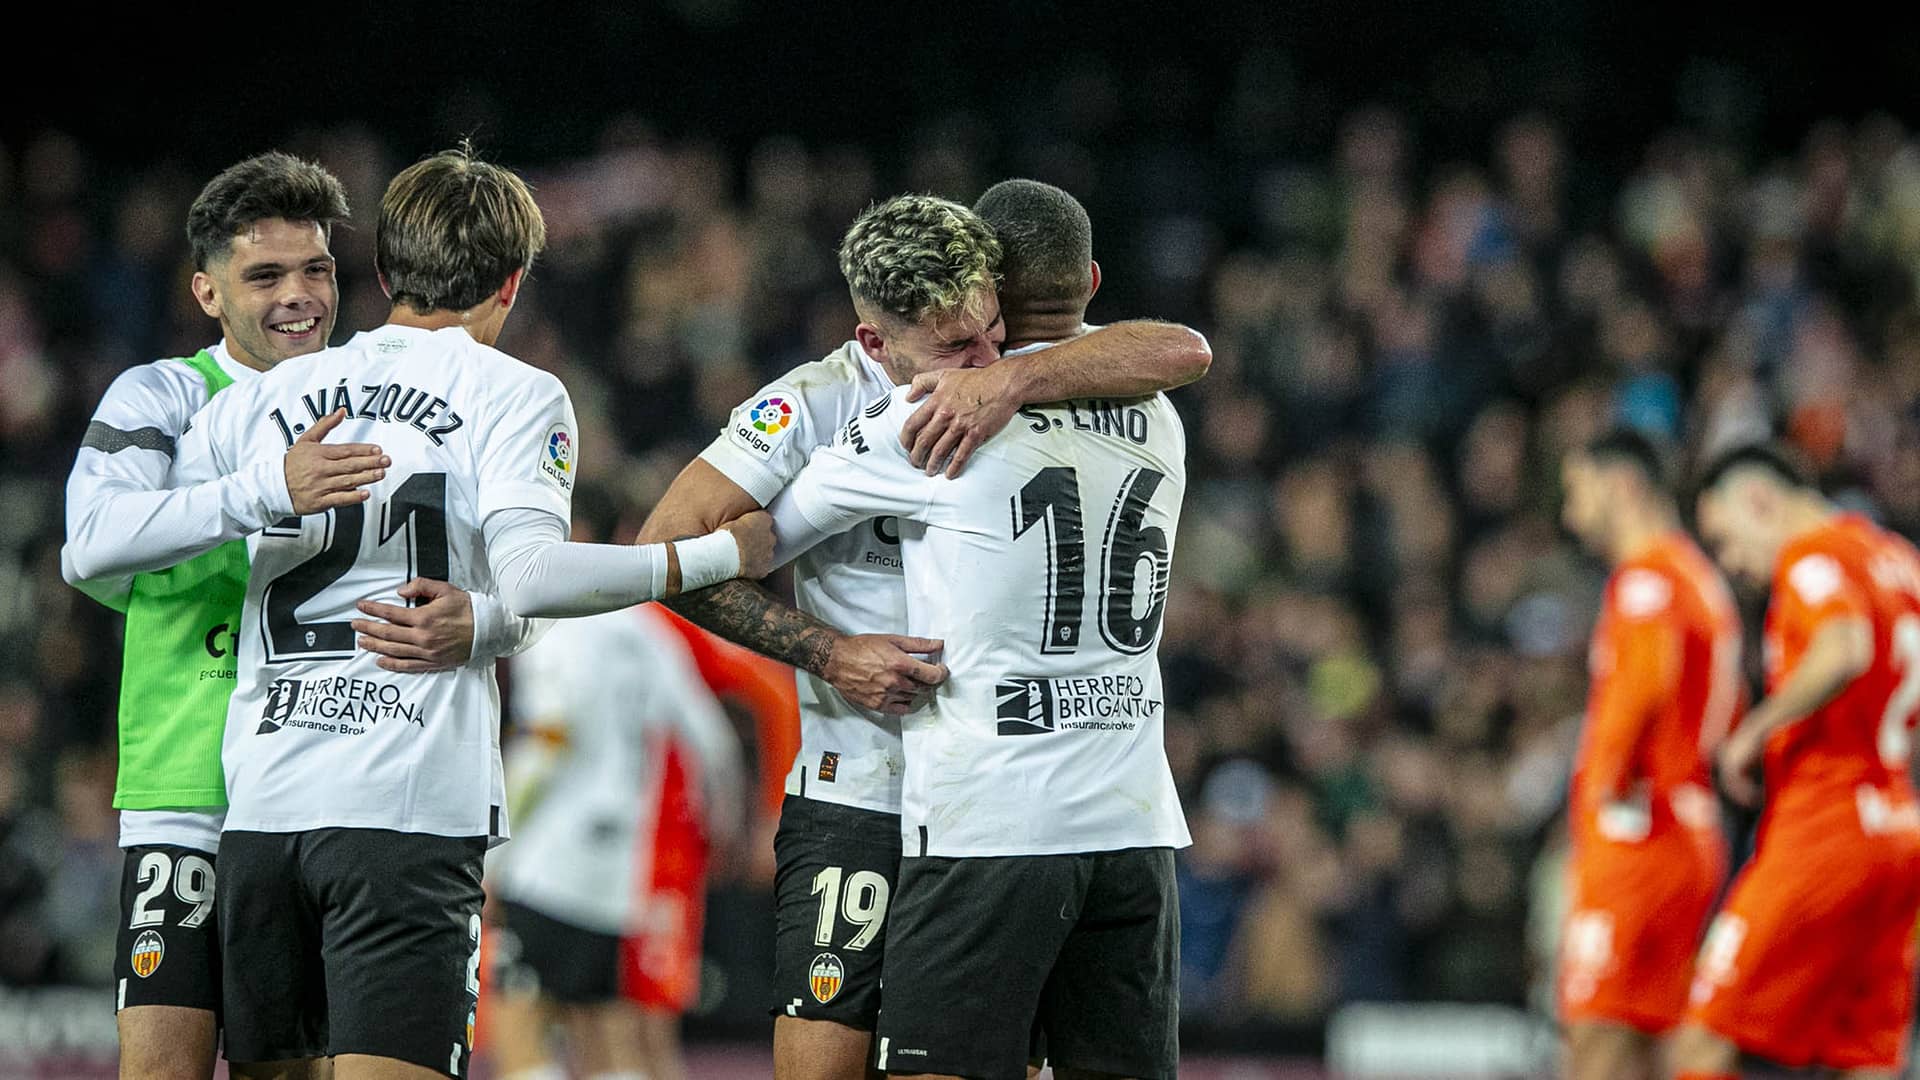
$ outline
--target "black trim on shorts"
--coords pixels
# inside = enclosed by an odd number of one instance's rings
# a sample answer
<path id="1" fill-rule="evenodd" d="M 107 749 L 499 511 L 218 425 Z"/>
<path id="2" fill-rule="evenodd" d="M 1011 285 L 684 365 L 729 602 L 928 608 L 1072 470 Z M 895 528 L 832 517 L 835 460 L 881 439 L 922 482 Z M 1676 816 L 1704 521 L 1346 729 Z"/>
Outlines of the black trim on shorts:
<path id="1" fill-rule="evenodd" d="M 205 850 L 180 845 L 156 844 L 124 848 L 114 968 L 117 1009 L 153 1005 L 202 1009 L 221 1013 L 221 959 L 217 911 L 216 855 Z"/>
<path id="2" fill-rule="evenodd" d="M 774 984 L 777 999 L 769 1008 L 770 1015 L 832 1021 L 866 1031 L 874 1030 L 880 1010 L 880 984 L 891 906 L 900 867 L 900 818 L 895 815 L 790 795 L 784 801 L 774 843 L 776 859 L 775 893 L 776 917 Z M 818 939 L 823 902 L 835 903 L 826 944 Z M 817 892 L 814 885 L 821 875 L 837 867 L 837 879 Z M 855 912 L 873 912 L 872 917 L 858 923 L 846 917 L 850 904 Z"/>
<path id="3" fill-rule="evenodd" d="M 226 1058 L 242 1063 L 349 1054 L 389 1057 L 460 1078 L 470 1069 L 473 1023 L 476 1015 L 485 837 L 450 837 L 376 829 L 334 828 L 292 833 L 229 831 L 223 835 L 220 863 Z"/>

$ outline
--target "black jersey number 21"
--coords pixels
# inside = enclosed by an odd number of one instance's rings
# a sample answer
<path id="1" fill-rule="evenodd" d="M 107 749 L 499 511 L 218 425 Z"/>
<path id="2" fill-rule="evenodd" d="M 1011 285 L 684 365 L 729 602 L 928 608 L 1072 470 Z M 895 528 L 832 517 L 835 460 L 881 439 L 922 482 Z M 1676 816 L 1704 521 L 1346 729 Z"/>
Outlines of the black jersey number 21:
<path id="1" fill-rule="evenodd" d="M 343 577 L 361 556 L 367 503 L 338 507 L 327 512 L 325 543 L 319 552 L 275 578 L 266 588 L 261 602 L 268 663 L 346 659 L 356 652 L 355 636 L 349 620 L 304 622 L 297 618 L 297 610 Z M 408 573 L 401 583 L 416 577 L 446 580 L 450 569 L 446 525 L 446 473 L 416 473 L 401 484 L 381 506 L 376 550 L 404 531 Z M 298 535 L 300 518 L 286 518 L 267 531 L 267 535 Z"/>
<path id="2" fill-rule="evenodd" d="M 1170 544 L 1163 528 L 1144 525 L 1145 510 L 1165 475 L 1151 468 L 1136 468 L 1123 477 L 1101 538 L 1099 579 L 1101 592 L 1097 618 L 1102 639 L 1115 651 L 1130 655 L 1145 652 L 1155 640 L 1164 611 L 1170 567 Z M 1047 654 L 1073 653 L 1078 649 L 1084 615 L 1084 570 L 1087 553 L 1077 472 L 1071 467 L 1042 468 L 1011 500 L 1014 540 L 1040 525 L 1047 540 L 1047 586 L 1041 652 Z M 1144 614 L 1134 616 L 1136 596 L 1145 588 L 1148 604 Z M 1139 581 L 1141 560 L 1149 561 L 1148 582 Z"/>

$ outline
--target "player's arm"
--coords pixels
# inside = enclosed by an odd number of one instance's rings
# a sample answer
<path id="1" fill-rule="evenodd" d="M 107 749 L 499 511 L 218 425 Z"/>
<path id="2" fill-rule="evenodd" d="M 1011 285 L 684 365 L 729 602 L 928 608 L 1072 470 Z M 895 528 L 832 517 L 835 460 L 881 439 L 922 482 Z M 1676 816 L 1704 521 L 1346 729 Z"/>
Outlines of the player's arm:
<path id="1" fill-rule="evenodd" d="M 1767 739 L 1774 733 L 1806 718 L 1839 694 L 1872 665 L 1874 645 L 1869 604 L 1866 595 L 1831 556 L 1817 552 L 1801 555 L 1775 583 L 1772 614 L 1784 625 L 1808 627 L 1807 644 L 1798 663 L 1774 687 L 1772 693 L 1754 707 L 1722 747 L 1719 760 L 1721 780 L 1729 795 L 1745 805 L 1757 804 L 1761 791 L 1755 774 L 1763 758 Z"/>
<path id="2" fill-rule="evenodd" d="M 771 551 L 770 517 L 755 512 L 691 540 L 633 545 L 579 543 L 567 540 L 572 486 L 579 465 L 578 428 L 567 392 L 557 379 L 545 375 L 533 385 L 512 390 L 514 404 L 480 434 L 476 457 L 483 538 L 499 596 L 514 615 L 524 618 L 565 618 L 595 614 L 671 597 L 736 577 L 765 575 Z M 573 448 L 564 460 L 551 452 L 555 444 Z"/>
<path id="3" fill-rule="evenodd" d="M 1634 828 L 1614 829 L 1610 826 L 1612 808 L 1630 795 L 1636 779 L 1631 765 L 1648 727 L 1679 690 L 1682 637 L 1669 600 L 1627 597 L 1624 604 L 1616 595 L 1610 599 L 1612 634 L 1606 645 L 1612 656 L 1611 668 L 1597 678 L 1589 700 L 1580 805 L 1573 810 L 1589 820 L 1597 820 L 1602 833 L 1630 839 Z M 1665 580 L 1650 574 L 1644 579 L 1627 578 L 1612 592 L 1668 589 Z"/>
<path id="4" fill-rule="evenodd" d="M 378 665 L 386 670 L 403 673 L 424 673 L 449 670 L 471 663 L 482 665 L 523 652 L 550 628 L 553 620 L 519 618 L 496 596 L 468 592 L 440 579 L 416 578 L 399 588 L 398 597 L 414 606 L 393 605 L 362 599 L 356 607 L 366 618 L 352 620 L 360 647 L 379 655 Z"/>
<path id="5" fill-rule="evenodd" d="M 1863 614 L 1837 614 L 1815 625 L 1800 662 L 1781 680 L 1772 693 L 1753 708 L 1723 746 L 1720 759 L 1722 781 L 1729 794 L 1746 806 L 1757 803 L 1760 792 L 1754 773 L 1770 735 L 1805 718 L 1832 700 L 1872 665 L 1873 641 L 1871 621 Z"/>
<path id="6" fill-rule="evenodd" d="M 877 417 L 871 407 L 846 425 L 831 444 L 815 448 L 808 463 L 770 505 L 775 535 L 774 566 L 784 565 L 823 540 L 876 517 L 892 516 L 919 521 L 927 520 L 933 504 L 933 484 L 941 483 L 911 466 L 897 437 L 898 426 L 911 407 L 904 402 L 905 388 L 897 388 Z M 947 679 L 945 665 L 915 660 L 908 684 L 886 692 L 879 710 L 900 715 L 914 708 L 921 693 Z"/>
<path id="7" fill-rule="evenodd" d="M 1203 336 L 1181 325 L 1149 320 L 1116 323 L 1035 352 L 1007 358 L 985 368 L 925 372 L 914 379 L 911 400 L 926 399 L 905 424 L 900 437 L 914 466 L 934 470 L 945 460 L 947 476 L 957 476 L 974 449 L 1005 427 L 1020 406 L 1089 397 L 1139 397 L 1184 385 L 1202 377 L 1211 365 L 1211 348 Z"/>
<path id="8" fill-rule="evenodd" d="M 935 669 L 912 654 L 938 651 L 940 642 L 889 634 L 848 634 L 795 608 L 758 583 L 742 578 L 700 591 L 690 591 L 668 604 L 674 611 L 712 633 L 821 678 L 855 706 L 882 711 L 889 697 L 914 691 Z M 742 405 L 719 438 L 679 474 L 641 529 L 641 542 L 655 542 L 707 532 L 732 519 L 761 508 L 806 465 L 812 418 L 803 396 L 775 384 Z M 732 432 L 745 424 L 749 404 L 777 394 L 798 403 L 795 424 L 756 447 Z"/>
<path id="9" fill-rule="evenodd" d="M 675 612 L 707 630 L 770 657 L 826 678 L 835 647 L 846 637 L 839 630 L 787 604 L 757 582 L 737 579 L 706 589 L 685 593 L 667 603 Z M 641 527 L 639 541 L 657 542 L 709 532 L 723 523 L 762 508 L 760 501 L 704 458 L 696 457 L 678 476 Z"/>
<path id="10" fill-rule="evenodd" d="M 324 437 L 346 417 L 343 410 L 318 421 L 278 459 L 241 465 L 225 458 L 216 432 L 245 398 L 232 389 L 209 402 L 176 440 L 138 431 L 90 432 L 110 460 L 124 438 L 140 438 L 171 451 L 172 467 L 163 484 L 146 486 L 146 478 L 125 467 L 86 477 L 77 493 L 70 484 L 68 499 L 68 539 L 62 553 L 63 575 L 71 582 L 164 569 L 262 529 L 282 518 L 318 512 L 367 499 L 365 486 L 378 480 L 390 462 L 375 445 L 324 443 Z"/>

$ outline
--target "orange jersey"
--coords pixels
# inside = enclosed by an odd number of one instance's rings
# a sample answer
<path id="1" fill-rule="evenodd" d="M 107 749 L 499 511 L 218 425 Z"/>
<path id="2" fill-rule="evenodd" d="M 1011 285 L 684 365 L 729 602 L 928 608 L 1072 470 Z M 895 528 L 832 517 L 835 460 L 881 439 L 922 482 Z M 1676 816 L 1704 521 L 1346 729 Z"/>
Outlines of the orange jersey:
<path id="1" fill-rule="evenodd" d="M 1717 807 L 1711 797 L 1711 754 L 1736 719 L 1742 700 L 1739 665 L 1741 632 L 1737 610 L 1723 579 L 1689 538 L 1674 532 L 1617 568 L 1610 579 L 1590 650 L 1591 683 L 1586 721 L 1573 777 L 1570 822 L 1576 854 L 1600 839 L 1633 841 L 1665 832 L 1677 824 L 1700 830 L 1717 830 Z"/>
<path id="2" fill-rule="evenodd" d="M 1864 618 L 1872 627 L 1873 655 L 1868 669 L 1812 714 L 1775 732 L 1767 742 L 1765 767 L 1769 817 L 1801 819 L 1837 804 L 1857 805 L 1867 832 L 1882 832 L 1880 817 L 1913 802 L 1907 766 L 1911 733 L 1920 704 L 1920 557 L 1909 543 L 1858 515 L 1844 514 L 1794 539 L 1783 549 L 1776 570 L 1766 628 L 1767 679 L 1770 692 L 1797 667 L 1818 628 L 1832 618 Z"/>

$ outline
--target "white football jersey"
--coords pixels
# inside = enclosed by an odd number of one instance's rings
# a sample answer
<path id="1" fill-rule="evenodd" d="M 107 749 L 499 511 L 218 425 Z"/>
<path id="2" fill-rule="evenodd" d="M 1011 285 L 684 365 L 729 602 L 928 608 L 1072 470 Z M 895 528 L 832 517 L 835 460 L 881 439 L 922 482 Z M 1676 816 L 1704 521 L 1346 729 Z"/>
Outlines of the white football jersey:
<path id="1" fill-rule="evenodd" d="M 427 675 L 387 673 L 359 647 L 350 624 L 363 598 L 401 605 L 397 589 L 416 576 L 442 579 L 473 593 L 496 592 L 481 527 L 491 513 L 521 507 L 569 520 L 578 424 L 560 380 L 479 343 L 459 326 L 432 331 L 391 325 L 357 335 L 345 345 L 290 360 L 210 401 L 178 442 L 174 485 L 204 482 L 253 461 L 277 460 L 309 425 L 338 407 L 350 413 L 328 441 L 378 443 L 393 463 L 366 503 L 282 521 L 250 537 L 251 574 L 241 628 L 239 680 L 230 704 L 223 753 L 231 830 L 290 832 L 331 827 L 365 827 L 444 835 L 505 837 L 507 829 L 498 741 L 499 698 L 490 660 Z"/>
<path id="2" fill-rule="evenodd" d="M 894 389 L 892 380 L 855 342 L 851 341 L 824 359 L 797 367 L 761 390 L 733 412 L 721 434 L 700 456 L 765 506 L 801 472 L 815 449 L 825 444 L 868 403 Z M 796 674 L 802 742 L 785 784 L 788 794 L 891 814 L 899 813 L 903 767 L 899 718 L 865 710 L 848 702 L 825 681 L 801 670 Z M 883 516 L 823 541 L 795 561 L 795 606 L 848 633 L 906 633 L 907 606 L 897 527 Z"/>
<path id="3" fill-rule="evenodd" d="M 208 402 L 207 382 L 199 372 L 181 359 L 164 359 L 126 369 L 111 385 L 96 408 L 66 487 L 70 536 L 90 528 L 107 529 L 138 527 L 139 522 L 115 520 L 111 514 L 85 521 L 77 508 L 101 506 L 116 490 L 164 490 L 177 438 L 194 414 Z M 120 846 L 175 845 L 216 852 L 225 810 L 124 810 L 119 813 Z M 219 367 L 236 384 L 248 382 L 260 373 L 233 359 L 222 341 L 205 349 Z M 130 579 L 85 583 L 103 593 L 124 595 Z"/>
<path id="4" fill-rule="evenodd" d="M 631 930 L 637 891 L 647 866 L 659 800 L 666 741 L 676 735 L 706 763 L 715 753 L 739 756 L 728 720 L 705 682 L 686 643 L 655 606 L 646 606 L 560 622 L 513 663 L 512 700 L 519 730 L 506 756 L 508 779 L 515 790 L 531 785 L 513 842 L 496 849 L 488 871 L 501 896 L 582 928 L 615 935 Z M 714 761 L 711 769 L 731 769 L 735 763 Z"/>
<path id="5" fill-rule="evenodd" d="M 782 554 L 878 515 L 897 515 L 908 587 L 908 633 L 944 639 L 950 677 L 926 707 L 904 718 L 903 851 L 910 856 L 1032 855 L 1186 845 L 1189 838 L 1163 746 L 1164 703 L 1157 648 L 1185 479 L 1185 438 L 1179 416 L 1163 395 L 1131 400 L 1087 400 L 1023 409 L 1006 430 L 979 448 L 960 478 L 930 477 L 909 464 L 898 433 L 915 408 L 902 388 L 874 401 L 817 454 L 772 506 Z"/>

